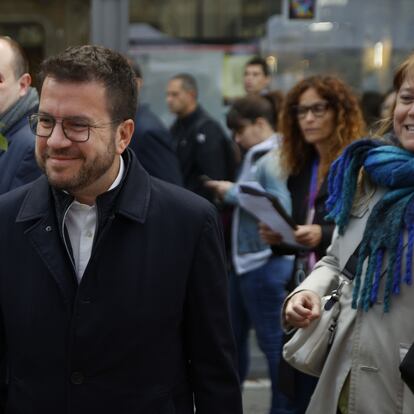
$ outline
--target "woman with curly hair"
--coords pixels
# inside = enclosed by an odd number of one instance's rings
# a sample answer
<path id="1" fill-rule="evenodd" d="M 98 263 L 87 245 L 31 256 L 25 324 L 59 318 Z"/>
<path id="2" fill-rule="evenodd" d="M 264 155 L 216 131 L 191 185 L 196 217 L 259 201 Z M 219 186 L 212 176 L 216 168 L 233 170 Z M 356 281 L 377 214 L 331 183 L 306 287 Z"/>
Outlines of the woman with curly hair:
<path id="1" fill-rule="evenodd" d="M 346 146 L 363 135 L 365 126 L 357 98 L 343 81 L 334 76 L 312 76 L 301 81 L 293 87 L 287 95 L 281 121 L 283 138 L 281 152 L 282 168 L 289 173 L 288 186 L 292 199 L 292 217 L 298 225 L 295 234 L 296 242 L 304 246 L 304 250 L 293 249 L 285 245 L 280 235 L 272 231 L 265 224 L 260 224 L 260 232 L 263 240 L 272 245 L 274 253 L 283 254 L 295 254 L 295 270 L 288 288 L 290 290 L 300 283 L 316 263 L 325 253 L 331 241 L 334 224 L 326 221 L 325 203 L 327 196 L 327 174 L 332 163 L 341 153 Z M 288 373 L 293 380 L 289 391 L 294 390 L 293 407 L 292 413 L 304 413 L 317 380 L 296 371 L 292 372 L 293 368 L 287 367 L 282 371 L 285 378 Z"/>

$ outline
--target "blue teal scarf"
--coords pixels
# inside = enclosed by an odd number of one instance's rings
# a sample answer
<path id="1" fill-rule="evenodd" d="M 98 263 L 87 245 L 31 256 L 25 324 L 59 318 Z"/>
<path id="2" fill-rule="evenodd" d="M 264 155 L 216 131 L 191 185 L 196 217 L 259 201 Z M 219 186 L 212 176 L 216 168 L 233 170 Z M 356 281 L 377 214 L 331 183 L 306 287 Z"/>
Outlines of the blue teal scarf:
<path id="1" fill-rule="evenodd" d="M 359 307 L 367 311 L 376 302 L 382 270 L 384 254 L 387 253 L 388 259 L 385 278 L 384 312 L 390 311 L 391 294 L 399 295 L 402 280 L 409 286 L 412 282 L 412 276 L 411 272 L 413 256 L 414 234 L 414 154 L 399 147 L 377 140 L 363 139 L 348 146 L 341 156 L 332 165 L 328 178 L 329 197 L 326 203 L 328 218 L 334 220 L 338 227 L 339 234 L 343 234 L 348 223 L 356 191 L 358 176 L 362 166 L 372 181 L 380 186 L 388 189 L 384 196 L 374 207 L 368 219 L 360 247 L 354 283 L 352 307 Z M 408 243 L 405 258 L 405 273 L 402 275 L 403 249 L 403 237 L 405 229 L 408 233 Z M 367 258 L 368 262 L 364 283 L 362 287 L 362 273 L 363 263 Z"/>

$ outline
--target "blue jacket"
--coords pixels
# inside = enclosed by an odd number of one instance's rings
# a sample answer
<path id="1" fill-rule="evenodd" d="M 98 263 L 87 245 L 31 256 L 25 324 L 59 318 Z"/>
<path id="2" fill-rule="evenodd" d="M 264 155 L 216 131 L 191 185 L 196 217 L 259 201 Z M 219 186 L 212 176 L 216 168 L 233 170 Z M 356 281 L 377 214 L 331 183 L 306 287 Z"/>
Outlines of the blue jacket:
<path id="1" fill-rule="evenodd" d="M 255 146 L 248 151 L 244 159 L 239 178 L 235 185 L 228 191 L 225 197 L 226 202 L 238 205 L 238 200 L 239 184 L 246 182 L 257 181 L 268 192 L 277 197 L 287 212 L 291 213 L 291 200 L 289 192 L 287 188 L 287 177 L 283 177 L 279 165 L 278 154 L 275 149 L 278 145 L 278 136 L 276 134 L 267 140 Z M 258 220 L 248 212 L 237 206 L 234 212 L 232 227 L 232 254 L 234 267 L 237 273 L 241 274 L 259 267 L 267 262 L 272 253 L 270 246 L 261 240 L 258 230 Z"/>
<path id="2" fill-rule="evenodd" d="M 5 193 L 15 188 L 32 181 L 42 174 L 35 160 L 35 137 L 30 129 L 27 117 L 29 113 L 12 126 L 8 128 L 4 135 L 5 135 L 8 141 L 8 151 L 0 150 L 0 194 Z"/>

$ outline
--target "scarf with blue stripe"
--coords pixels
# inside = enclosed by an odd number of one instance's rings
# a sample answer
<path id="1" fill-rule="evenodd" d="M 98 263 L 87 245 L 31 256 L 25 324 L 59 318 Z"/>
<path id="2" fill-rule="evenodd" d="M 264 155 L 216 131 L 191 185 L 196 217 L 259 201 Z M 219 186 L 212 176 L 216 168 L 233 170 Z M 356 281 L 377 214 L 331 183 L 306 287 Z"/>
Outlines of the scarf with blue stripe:
<path id="1" fill-rule="evenodd" d="M 334 220 L 338 227 L 339 234 L 343 234 L 348 224 L 357 186 L 358 176 L 362 167 L 374 183 L 387 189 L 383 197 L 374 207 L 370 213 L 360 246 L 353 291 L 353 308 L 361 308 L 367 311 L 377 300 L 385 252 L 388 257 L 385 277 L 384 312 L 390 311 L 391 295 L 399 295 L 402 281 L 410 286 L 412 282 L 412 268 L 414 237 L 414 154 L 404 149 L 380 140 L 363 139 L 353 143 L 347 147 L 341 156 L 331 166 L 328 182 L 329 194 L 326 206 L 329 213 L 327 218 Z M 403 257 L 403 239 L 405 231 L 409 232 L 405 257 Z M 362 275 L 363 263 L 368 260 L 365 277 L 362 284 Z M 405 263 L 405 271 L 403 272 L 403 259 Z"/>

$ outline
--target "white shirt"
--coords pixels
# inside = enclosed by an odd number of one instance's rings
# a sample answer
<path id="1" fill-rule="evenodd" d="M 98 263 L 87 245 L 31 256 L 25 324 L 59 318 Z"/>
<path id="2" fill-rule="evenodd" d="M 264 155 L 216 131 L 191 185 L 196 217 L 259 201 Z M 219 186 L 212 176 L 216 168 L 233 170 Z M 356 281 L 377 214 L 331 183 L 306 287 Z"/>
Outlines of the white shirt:
<path id="1" fill-rule="evenodd" d="M 97 218 L 97 209 L 96 204 L 90 206 L 74 200 L 65 213 L 63 221 L 63 229 L 66 225 L 72 248 L 75 269 L 78 283 L 80 282 L 89 261 L 91 255 L 96 228 Z M 118 186 L 122 179 L 125 169 L 124 162 L 121 155 L 120 160 L 120 166 L 118 174 L 115 180 L 107 191 L 109 191 Z"/>

